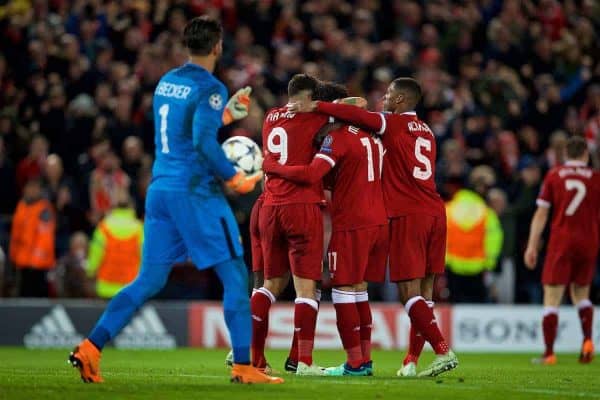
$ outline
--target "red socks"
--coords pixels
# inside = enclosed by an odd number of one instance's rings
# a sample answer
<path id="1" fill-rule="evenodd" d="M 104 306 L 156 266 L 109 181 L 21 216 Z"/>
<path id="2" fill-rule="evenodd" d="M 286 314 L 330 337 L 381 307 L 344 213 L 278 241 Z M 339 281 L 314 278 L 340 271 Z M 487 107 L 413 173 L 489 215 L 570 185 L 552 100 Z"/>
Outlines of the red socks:
<path id="1" fill-rule="evenodd" d="M 292 341 L 289 354 L 288 357 L 291 361 L 298 362 L 298 336 L 296 330 L 294 330 L 293 335 Z M 315 293 L 316 300 L 318 304 L 319 305 L 320 305 L 321 297 L 321 290 L 317 289 Z"/>
<path id="2" fill-rule="evenodd" d="M 298 336 L 296 331 L 294 329 L 292 341 L 288 358 L 293 361 L 297 362 L 298 360 Z"/>
<path id="3" fill-rule="evenodd" d="M 268 333 L 269 317 L 269 311 L 271 306 L 275 301 L 275 297 L 268 289 L 261 287 L 255 291 L 251 298 L 250 305 L 251 305 L 252 323 L 252 363 L 255 367 L 264 368 L 266 365 L 266 359 L 264 353 L 265 344 Z"/>
<path id="4" fill-rule="evenodd" d="M 557 335 L 558 321 L 558 309 L 554 307 L 545 307 L 544 310 L 543 322 L 542 323 L 544 339 L 545 347 L 544 357 L 546 357 L 554 354 L 553 346 Z"/>
<path id="5" fill-rule="evenodd" d="M 403 366 L 411 362 L 417 364 L 421 353 L 425 343 L 424 338 L 415 328 L 411 323 L 409 341 L 408 352 L 403 362 Z"/>
<path id="6" fill-rule="evenodd" d="M 294 321 L 295 331 L 298 337 L 298 361 L 312 366 L 312 354 L 314 343 L 315 332 L 318 308 L 318 303 L 314 300 L 306 298 L 296 298 L 295 300 Z"/>
<path id="7" fill-rule="evenodd" d="M 356 305 L 360 319 L 360 337 L 363 360 L 365 362 L 371 361 L 371 343 L 372 321 L 372 315 L 368 299 L 368 292 L 366 291 L 356 293 Z"/>
<path id="8" fill-rule="evenodd" d="M 403 362 L 403 366 L 411 362 L 417 364 L 425 343 L 424 337 L 416 330 L 415 326 L 411 324 L 409 338 L 408 352 Z M 427 301 L 427 305 L 433 310 L 434 306 L 434 301 Z"/>
<path id="9" fill-rule="evenodd" d="M 437 355 L 445 354 L 450 350 L 439 329 L 432 310 L 428 305 L 424 298 L 420 296 L 416 296 L 406 301 L 405 308 L 411 320 L 411 323 L 419 333 L 420 332 L 424 339 L 430 343 Z"/>
<path id="10" fill-rule="evenodd" d="M 586 300 L 581 301 L 578 305 L 578 311 L 581 323 L 582 331 L 584 340 L 589 340 L 592 336 L 593 311 L 593 306 L 590 300 Z"/>
<path id="11" fill-rule="evenodd" d="M 355 303 L 356 297 L 354 292 L 349 292 L 336 289 L 332 289 L 332 299 L 336 313 L 337 326 L 344 349 L 347 354 L 347 362 L 353 368 L 359 368 L 363 361 L 360 331 L 360 317 Z"/>

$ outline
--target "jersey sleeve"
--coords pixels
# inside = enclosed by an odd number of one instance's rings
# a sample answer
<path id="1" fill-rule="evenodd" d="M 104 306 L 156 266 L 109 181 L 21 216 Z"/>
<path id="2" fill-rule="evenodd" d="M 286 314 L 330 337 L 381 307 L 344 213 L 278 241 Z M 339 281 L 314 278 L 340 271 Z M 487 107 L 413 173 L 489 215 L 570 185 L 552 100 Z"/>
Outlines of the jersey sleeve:
<path id="1" fill-rule="evenodd" d="M 552 174 L 548 174 L 544 180 L 539 194 L 536 201 L 537 206 L 544 207 L 548 208 L 552 206 L 553 202 L 553 190 L 552 188 L 553 184 Z"/>
<path id="2" fill-rule="evenodd" d="M 350 105 L 324 102 L 318 102 L 317 105 L 316 111 L 333 116 L 338 119 L 346 121 L 363 129 L 381 135 L 385 132 L 387 125 L 386 119 L 383 113 L 367 111 L 359 107 Z"/>
<path id="3" fill-rule="evenodd" d="M 314 184 L 323 178 L 332 168 L 329 163 L 319 158 L 315 157 L 309 165 L 295 166 L 288 166 L 282 165 L 272 160 L 265 160 L 262 167 L 268 172 L 301 184 Z"/>
<path id="4" fill-rule="evenodd" d="M 214 172 L 225 181 L 231 178 L 237 173 L 232 164 L 226 157 L 217 139 L 217 134 L 219 129 L 222 125 L 222 116 L 227 98 L 227 93 L 226 88 L 222 85 L 214 85 L 200 92 L 197 101 L 196 109 L 193 116 L 193 145 L 207 165 Z"/>
<path id="5" fill-rule="evenodd" d="M 337 162 L 341 160 L 346 150 L 346 140 L 344 136 L 350 133 L 338 131 L 330 133 L 324 138 L 319 151 L 314 157 L 326 161 L 333 169 Z"/>

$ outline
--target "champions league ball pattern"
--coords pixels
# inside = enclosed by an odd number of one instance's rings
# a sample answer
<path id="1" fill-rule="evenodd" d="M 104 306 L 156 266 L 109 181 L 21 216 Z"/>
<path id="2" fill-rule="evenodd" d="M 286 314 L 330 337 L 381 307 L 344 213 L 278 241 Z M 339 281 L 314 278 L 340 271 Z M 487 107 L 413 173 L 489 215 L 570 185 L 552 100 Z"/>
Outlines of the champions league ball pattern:
<path id="1" fill-rule="evenodd" d="M 238 169 L 242 170 L 248 175 L 253 174 L 261 170 L 263 159 L 260 147 L 255 142 L 248 138 L 243 136 L 235 136 L 226 140 L 222 145 L 224 151 L 226 156 L 234 165 Z"/>

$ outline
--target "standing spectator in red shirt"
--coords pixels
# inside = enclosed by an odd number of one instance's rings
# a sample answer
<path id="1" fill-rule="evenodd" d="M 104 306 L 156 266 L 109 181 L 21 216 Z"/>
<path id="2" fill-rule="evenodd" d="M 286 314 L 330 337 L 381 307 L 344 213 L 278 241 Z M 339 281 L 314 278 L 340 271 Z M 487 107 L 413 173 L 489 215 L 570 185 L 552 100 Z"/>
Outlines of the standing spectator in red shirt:
<path id="1" fill-rule="evenodd" d="M 30 144 L 28 155 L 18 163 L 17 167 L 16 176 L 17 185 L 19 193 L 23 190 L 25 184 L 28 180 L 41 177 L 46 158 L 48 154 L 48 142 L 46 138 L 40 135 L 35 135 Z"/>
<path id="2" fill-rule="evenodd" d="M 98 166 L 92 173 L 90 179 L 90 194 L 91 216 L 92 222 L 96 222 L 116 204 L 116 197 L 120 190 L 129 191 L 130 179 L 126 173 L 121 169 L 119 160 L 113 151 L 108 151 L 101 160 Z"/>

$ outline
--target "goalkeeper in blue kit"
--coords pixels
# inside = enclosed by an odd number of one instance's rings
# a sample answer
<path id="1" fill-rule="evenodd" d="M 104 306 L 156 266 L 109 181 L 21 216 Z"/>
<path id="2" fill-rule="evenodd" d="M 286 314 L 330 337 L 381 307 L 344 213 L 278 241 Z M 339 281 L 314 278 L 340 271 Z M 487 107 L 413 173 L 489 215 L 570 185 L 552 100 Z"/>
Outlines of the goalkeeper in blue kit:
<path id="1" fill-rule="evenodd" d="M 218 22 L 208 17 L 199 17 L 190 21 L 184 31 L 184 42 L 190 54 L 189 62 L 165 74 L 156 87 L 153 100 L 156 150 L 152 181 L 147 191 L 142 264 L 138 277 L 113 298 L 88 337 L 74 349 L 69 358 L 72 365 L 78 368 L 83 382 L 102 382 L 99 366 L 102 348 L 121 331 L 132 318 L 137 309 L 165 285 L 173 264 L 190 259 L 198 269 L 214 268 L 224 287 L 223 307 L 225 319 L 230 335 L 234 356 L 234 364 L 231 374 L 231 382 L 250 383 L 283 383 L 282 379 L 265 375 L 250 365 L 251 320 L 247 290 L 248 273 L 242 257 L 243 253 L 237 223 L 223 193 L 222 181 L 232 190 L 242 194 L 250 192 L 262 177 L 262 173 L 249 176 L 237 171 L 226 157 L 217 140 L 217 131 L 223 125 L 245 117 L 248 113 L 250 88 L 241 89 L 226 102 L 227 92 L 225 87 L 212 73 L 222 50 L 222 28 Z"/>

